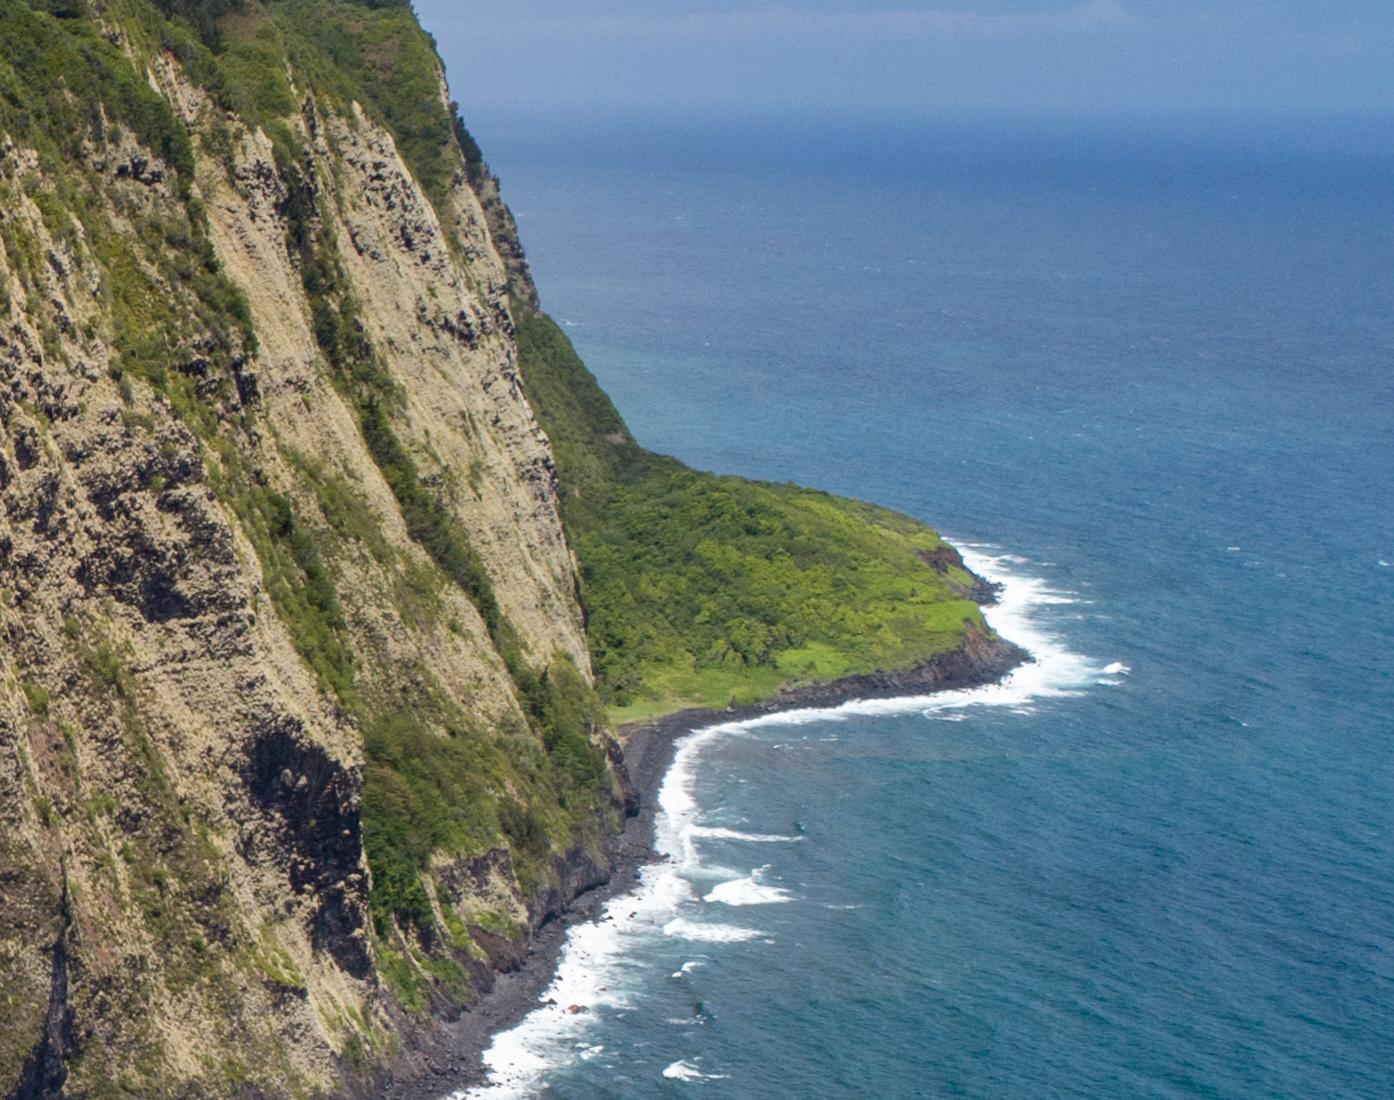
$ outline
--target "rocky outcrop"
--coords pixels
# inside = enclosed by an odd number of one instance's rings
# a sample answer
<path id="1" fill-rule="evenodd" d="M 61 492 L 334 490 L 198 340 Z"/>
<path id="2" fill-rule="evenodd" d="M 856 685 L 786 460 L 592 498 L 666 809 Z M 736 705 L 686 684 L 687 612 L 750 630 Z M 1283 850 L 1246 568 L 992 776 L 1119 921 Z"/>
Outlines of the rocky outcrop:
<path id="1" fill-rule="evenodd" d="M 344 972 L 360 981 L 372 977 L 372 964 L 362 892 L 362 835 L 358 775 L 341 767 L 294 722 L 282 721 L 256 735 L 242 774 L 269 834 L 267 848 L 277 853 L 292 891 L 314 898 L 314 910 L 308 924 L 312 949 L 327 952 Z"/>
<path id="2" fill-rule="evenodd" d="M 997 603 L 1001 585 L 990 581 L 968 570 L 959 551 L 950 544 L 944 543 L 932 551 L 922 551 L 919 556 L 928 565 L 948 580 L 949 584 L 966 598 L 985 606 Z"/>
<path id="3" fill-rule="evenodd" d="M 538 297 L 530 266 L 526 257 L 512 212 L 502 198 L 499 179 L 491 173 L 486 164 L 481 171 L 482 178 L 475 189 L 486 219 L 492 241 L 505 266 L 510 291 L 516 299 L 535 310 L 540 308 Z"/>

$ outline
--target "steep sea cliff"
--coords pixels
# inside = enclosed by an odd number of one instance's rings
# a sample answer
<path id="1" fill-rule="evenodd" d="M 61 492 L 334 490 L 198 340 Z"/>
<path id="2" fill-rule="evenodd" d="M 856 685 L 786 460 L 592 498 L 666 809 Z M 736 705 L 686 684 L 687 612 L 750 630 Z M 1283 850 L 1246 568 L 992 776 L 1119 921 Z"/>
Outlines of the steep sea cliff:
<path id="1" fill-rule="evenodd" d="M 427 1069 L 459 1015 L 524 958 L 543 927 L 623 862 L 622 822 L 637 809 L 611 719 L 714 698 L 747 700 L 886 668 L 893 678 L 855 681 L 858 691 L 995 675 L 1017 657 L 984 627 L 974 579 L 933 531 L 896 514 L 822 494 L 700 474 L 642 450 L 539 308 L 508 208 L 449 99 L 438 58 L 407 6 L 346 0 L 26 2 L 0 1 L 0 630 L 0 1096 L 360 1096 Z M 656 582 L 681 559 L 681 589 Z"/>

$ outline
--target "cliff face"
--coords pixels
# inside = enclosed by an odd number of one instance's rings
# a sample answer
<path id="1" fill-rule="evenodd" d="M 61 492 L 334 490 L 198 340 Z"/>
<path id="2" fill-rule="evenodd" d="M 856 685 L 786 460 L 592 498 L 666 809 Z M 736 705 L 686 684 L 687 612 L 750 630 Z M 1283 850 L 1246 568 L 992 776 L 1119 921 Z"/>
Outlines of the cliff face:
<path id="1" fill-rule="evenodd" d="M 689 706 L 918 690 L 993 677 L 1022 657 L 987 629 L 976 602 L 989 597 L 934 531 L 900 514 L 825 494 L 700 473 L 643 450 L 558 329 L 541 312 L 510 212 L 449 100 L 436 52 L 403 0 L 0 0 L 0 1098 L 370 1096 L 392 1068 L 421 1068 L 445 1019 L 467 1007 L 577 893 L 607 878 L 622 816 L 636 806 L 606 714 L 645 717 Z"/>
<path id="2" fill-rule="evenodd" d="M 0 6 L 0 632 L 0 1096 L 284 1096 L 327 1092 L 396 1058 L 420 1017 L 467 1003 L 547 911 L 606 872 L 605 844 L 620 815 L 605 722 L 594 698 L 573 560 L 560 521 L 551 451 L 519 387 L 506 258 L 499 255 L 452 126 L 438 66 L 425 73 L 432 94 L 412 107 L 434 130 L 429 160 L 403 154 L 387 107 L 363 102 L 327 77 L 330 56 L 297 40 L 294 19 L 339 19 L 338 31 L 389 56 L 435 56 L 405 9 L 334 4 L 233 5 L 212 42 L 144 0 L 88 5 L 2 2 Z M 261 83 L 268 72 L 281 82 L 272 102 Z"/>

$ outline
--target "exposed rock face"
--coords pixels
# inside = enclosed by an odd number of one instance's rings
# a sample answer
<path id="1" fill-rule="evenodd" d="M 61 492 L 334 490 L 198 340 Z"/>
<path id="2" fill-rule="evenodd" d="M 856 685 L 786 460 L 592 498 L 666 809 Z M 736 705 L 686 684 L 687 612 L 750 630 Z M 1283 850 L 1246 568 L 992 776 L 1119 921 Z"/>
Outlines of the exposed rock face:
<path id="1" fill-rule="evenodd" d="M 483 179 L 478 189 L 478 195 L 495 248 L 504 262 L 511 293 L 535 310 L 540 307 L 530 267 L 521 245 L 517 228 L 511 211 L 501 197 L 498 179 L 487 172 L 486 166 Z"/>
<path id="2" fill-rule="evenodd" d="M 962 588 L 962 595 L 982 605 L 996 604 L 1001 585 L 988 581 L 968 570 L 959 552 L 952 546 L 946 543 L 933 552 L 921 553 L 924 562 L 942 575 L 950 575 L 953 570 L 967 573 L 972 582 L 968 586 Z"/>
<path id="3" fill-rule="evenodd" d="M 435 1011 L 456 1011 L 547 915 L 607 874 L 606 838 L 624 811 L 608 771 L 591 802 L 560 810 L 542 711 L 528 677 L 567 661 L 586 684 L 590 668 L 573 562 L 559 519 L 551 449 L 521 393 L 507 292 L 522 252 L 500 255 L 462 164 L 443 201 L 431 202 L 385 126 L 360 108 L 294 85 L 303 109 L 283 122 L 302 155 L 289 166 L 263 130 L 227 112 L 169 54 L 128 58 L 170 107 L 196 150 L 192 174 L 115 124 L 93 133 L 82 161 L 56 162 L 0 130 L 0 858 L 0 1096 L 281 1096 L 332 1093 L 394 1059 Z M 475 800 L 446 799 L 454 814 L 394 887 L 413 903 L 374 900 L 368 852 L 395 812 L 410 813 L 414 762 L 436 742 L 479 757 Z M 338 315 L 379 372 L 397 463 L 385 463 L 367 431 L 366 399 L 336 373 L 316 324 L 323 312 L 296 246 L 293 200 L 339 276 Z M 464 546 L 489 592 L 467 592 L 449 570 Z M 610 736 L 601 724 L 589 734 L 603 773 Z M 365 767 L 380 772 L 379 804 L 365 805 Z"/>

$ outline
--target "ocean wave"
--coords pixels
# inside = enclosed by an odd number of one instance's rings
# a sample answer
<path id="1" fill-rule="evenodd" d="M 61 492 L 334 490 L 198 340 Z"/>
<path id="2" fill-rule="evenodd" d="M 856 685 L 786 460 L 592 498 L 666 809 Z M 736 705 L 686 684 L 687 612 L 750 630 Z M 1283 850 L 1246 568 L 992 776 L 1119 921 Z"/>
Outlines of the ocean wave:
<path id="1" fill-rule="evenodd" d="M 693 825 L 688 828 L 687 834 L 694 838 L 705 838 L 738 841 L 754 843 L 794 843 L 803 841 L 805 838 L 801 836 L 789 836 L 773 834 L 753 834 L 722 827 L 717 827 Z"/>
<path id="2" fill-rule="evenodd" d="M 1079 695 L 1106 677 L 1115 682 L 1130 670 L 1122 661 L 1102 662 L 1075 653 L 1039 621 L 1039 611 L 1070 604 L 1076 597 L 1009 568 L 1030 563 L 984 546 L 960 544 L 965 562 L 974 572 L 1002 585 L 997 603 L 985 611 L 997 632 L 1028 650 L 1034 657 L 997 684 L 900 699 L 856 700 L 828 709 L 810 708 L 706 726 L 682 737 L 658 793 L 654 848 L 668 859 L 643 868 L 636 891 L 607 902 L 599 921 L 572 927 L 565 942 L 556 978 L 540 998 L 543 1003 L 511 1030 L 497 1034 L 483 1057 L 488 1083 L 453 1095 L 458 1100 L 515 1100 L 533 1093 L 550 1072 L 575 1061 L 585 1030 L 595 1026 L 604 1009 L 624 1007 L 625 962 L 662 937 L 709 944 L 739 943 L 764 938 L 767 933 L 747 927 L 697 919 L 695 883 L 720 870 L 702 862 L 701 838 L 764 843 L 789 842 L 803 838 L 741 832 L 701 823 L 702 813 L 694 794 L 697 769 L 704 751 L 717 740 L 767 726 L 839 722 L 859 717 L 919 713 L 928 718 L 955 720 L 978 707 L 1004 708 L 1013 713 L 1032 714 L 1040 701 Z M 702 900 L 730 905 L 756 891 L 784 891 L 760 884 L 753 875 L 718 884 Z"/>
<path id="3" fill-rule="evenodd" d="M 661 1072 L 664 1078 L 672 1080 L 688 1080 L 723 1079 L 728 1075 L 720 1074 L 704 1074 L 696 1065 L 681 1059 L 669 1065 Z"/>
<path id="4" fill-rule="evenodd" d="M 718 923 L 709 923 L 693 921 L 683 918 L 674 918 L 663 926 L 663 935 L 703 943 L 732 943 L 745 942 L 760 938 L 765 935 L 761 931 L 744 927 Z"/>
<path id="5" fill-rule="evenodd" d="M 783 903 L 793 900 L 793 894 L 786 889 L 761 883 L 758 877 L 769 868 L 761 868 L 753 871 L 747 876 L 720 883 L 704 895 L 703 901 L 735 907 Z"/>

